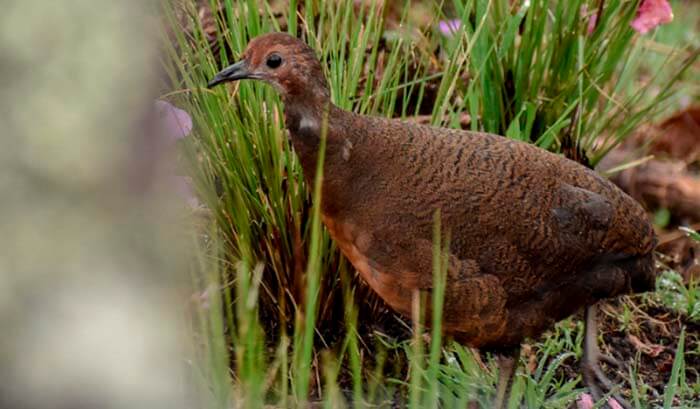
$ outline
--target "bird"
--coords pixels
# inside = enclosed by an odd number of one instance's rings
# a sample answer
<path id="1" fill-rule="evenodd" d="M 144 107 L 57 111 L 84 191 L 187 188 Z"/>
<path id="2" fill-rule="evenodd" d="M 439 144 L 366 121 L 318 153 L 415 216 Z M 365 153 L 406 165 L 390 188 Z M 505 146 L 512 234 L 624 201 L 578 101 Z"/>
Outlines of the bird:
<path id="1" fill-rule="evenodd" d="M 655 282 L 654 249 L 658 240 L 642 206 L 592 169 L 527 143 L 488 133 L 436 127 L 401 120 L 362 115 L 334 106 L 322 66 L 313 49 L 301 40 L 285 33 L 267 33 L 251 39 L 240 60 L 217 73 L 207 85 L 208 89 L 227 82 L 248 79 L 263 81 L 277 89 L 283 102 L 285 125 L 307 182 L 313 185 L 321 147 L 325 141 L 320 210 L 322 221 L 339 248 L 367 284 L 395 311 L 410 318 L 414 295 L 433 293 L 433 250 L 434 216 L 437 211 L 448 238 L 442 331 L 461 344 L 494 354 L 499 370 L 493 407 L 500 409 L 507 405 L 523 340 L 536 338 L 557 322 L 583 309 L 585 330 L 582 363 L 583 381 L 597 401 L 614 387 L 599 366 L 601 361 L 615 362 L 600 352 L 597 341 L 596 303 L 603 299 L 652 290 Z"/>

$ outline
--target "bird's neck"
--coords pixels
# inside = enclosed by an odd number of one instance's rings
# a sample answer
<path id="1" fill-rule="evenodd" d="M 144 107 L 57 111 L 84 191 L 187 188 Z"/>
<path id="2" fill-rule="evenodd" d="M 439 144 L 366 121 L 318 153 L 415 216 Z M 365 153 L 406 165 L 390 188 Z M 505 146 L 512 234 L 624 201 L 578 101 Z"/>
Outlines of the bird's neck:
<path id="1" fill-rule="evenodd" d="M 335 108 L 332 103 L 326 89 L 324 92 L 315 92 L 309 89 L 309 92 L 296 93 L 283 95 L 285 118 L 285 122 L 286 126 L 290 131 L 292 138 L 304 143 L 317 146 L 320 141 L 322 129 L 329 127 L 330 115 Z"/>
<path id="2" fill-rule="evenodd" d="M 316 94 L 314 95 L 303 95 L 287 96 L 283 97 L 286 126 L 290 133 L 290 137 L 294 148 L 301 162 L 307 181 L 313 178 L 316 168 L 316 162 L 322 136 L 327 138 L 326 152 L 333 147 L 333 137 L 334 117 L 339 109 L 333 105 L 327 95 Z"/>

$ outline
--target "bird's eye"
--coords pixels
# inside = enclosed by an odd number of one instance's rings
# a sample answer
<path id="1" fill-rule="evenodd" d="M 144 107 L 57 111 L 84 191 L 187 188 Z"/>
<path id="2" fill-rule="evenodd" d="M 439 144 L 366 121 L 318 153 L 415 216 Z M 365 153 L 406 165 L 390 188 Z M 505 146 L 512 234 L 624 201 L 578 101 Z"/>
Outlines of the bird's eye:
<path id="1" fill-rule="evenodd" d="M 282 58 L 277 54 L 271 54 L 271 55 L 267 57 L 266 64 L 269 68 L 273 68 L 274 69 L 280 66 L 282 62 Z"/>

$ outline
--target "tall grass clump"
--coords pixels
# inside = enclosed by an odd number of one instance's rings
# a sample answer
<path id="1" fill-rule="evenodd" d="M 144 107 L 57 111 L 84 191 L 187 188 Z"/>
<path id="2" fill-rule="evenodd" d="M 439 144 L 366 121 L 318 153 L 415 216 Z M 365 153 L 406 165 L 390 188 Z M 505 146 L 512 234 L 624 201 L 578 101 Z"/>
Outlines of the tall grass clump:
<path id="1" fill-rule="evenodd" d="M 638 66 L 655 52 L 646 49 L 639 37 L 629 26 L 635 16 L 638 2 L 622 0 L 597 1 L 575 0 L 564 2 L 536 1 L 518 2 L 512 7 L 508 1 L 475 0 L 468 2 L 454 1 L 453 6 L 460 18 L 461 28 L 447 46 L 450 56 L 447 68 L 451 75 L 441 83 L 442 101 L 448 100 L 452 90 L 462 87 L 462 104 L 440 104 L 434 118 L 467 110 L 476 119 L 472 128 L 530 142 L 546 149 L 558 151 L 566 137 L 586 154 L 593 165 L 624 139 L 641 123 L 652 118 L 670 102 L 675 90 L 674 86 L 693 62 L 697 61 L 699 51 L 675 50 L 668 54 L 652 77 L 644 85 L 637 82 Z M 456 73 L 468 71 L 472 81 L 459 85 Z"/>
<path id="2" fill-rule="evenodd" d="M 287 407 L 328 395 L 362 404 L 391 398 L 391 386 L 410 389 L 409 402 L 413 407 L 436 407 L 442 402 L 461 404 L 473 398 L 487 402 L 493 379 L 481 373 L 481 362 L 470 350 L 459 347 L 448 352 L 441 348 L 440 331 L 435 328 L 427 357 L 422 349 L 419 319 L 414 325 L 413 343 L 401 344 L 412 325 L 395 316 L 359 281 L 319 221 L 319 193 L 309 191 L 285 131 L 280 100 L 272 88 L 248 80 L 209 91 L 204 85 L 215 73 L 237 59 L 251 38 L 272 31 L 287 31 L 302 38 L 316 50 L 324 68 L 335 104 L 345 109 L 372 115 L 425 118 L 435 125 L 458 127 L 468 112 L 470 129 L 499 133 L 555 151 L 571 145 L 595 162 L 673 99 L 675 84 L 698 55 L 673 51 L 665 57 L 664 74 L 640 86 L 634 72 L 649 52 L 629 26 L 638 2 L 621 0 L 526 1 L 476 0 L 431 3 L 435 16 L 425 25 L 414 25 L 409 0 L 391 10 L 381 2 L 291 0 L 287 2 L 210 1 L 164 3 L 164 66 L 168 79 L 165 95 L 191 114 L 196 130 L 185 144 L 183 157 L 207 211 L 196 228 L 201 260 L 193 266 L 193 284 L 211 298 L 207 309 L 195 315 L 205 368 L 201 378 L 206 394 L 221 408 L 233 399 L 248 408 L 271 402 Z M 456 17 L 460 22 L 457 31 L 442 34 L 437 28 L 439 20 Z M 534 384 L 556 385 L 544 367 Z M 394 364 L 400 369 L 394 383 L 382 381 Z M 439 322 L 440 303 L 430 309 L 432 322 Z M 442 266 L 437 242 L 435 271 L 437 279 Z M 408 381 L 402 378 L 407 355 L 410 368 Z M 593 12 L 599 13 L 594 29 L 588 33 Z M 534 391 L 521 380 L 515 389 Z M 461 385 L 458 393 L 449 386 Z"/>

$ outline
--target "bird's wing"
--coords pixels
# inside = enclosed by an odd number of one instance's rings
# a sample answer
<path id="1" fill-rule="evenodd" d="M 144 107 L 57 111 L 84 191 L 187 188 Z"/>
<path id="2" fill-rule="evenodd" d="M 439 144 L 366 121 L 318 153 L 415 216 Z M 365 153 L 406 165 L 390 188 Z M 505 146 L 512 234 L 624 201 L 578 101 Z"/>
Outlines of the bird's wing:
<path id="1" fill-rule="evenodd" d="M 655 246 L 655 235 L 644 210 L 630 198 L 611 184 L 607 184 L 605 195 L 592 191 L 596 186 L 591 189 L 566 183 L 561 183 L 560 190 L 560 205 L 552 209 L 553 219 L 561 232 L 569 239 L 575 242 L 586 241 L 582 243 L 588 251 L 620 257 L 635 256 L 649 254 Z"/>
<path id="2" fill-rule="evenodd" d="M 596 242 L 602 239 L 602 235 L 611 227 L 611 223 L 614 216 L 614 209 L 611 202 L 602 195 L 583 188 L 578 187 L 565 183 L 561 183 L 559 189 L 559 203 L 552 208 L 552 217 L 559 231 L 573 239 L 592 239 L 599 238 Z M 591 237 L 592 235 L 601 237 Z"/>

